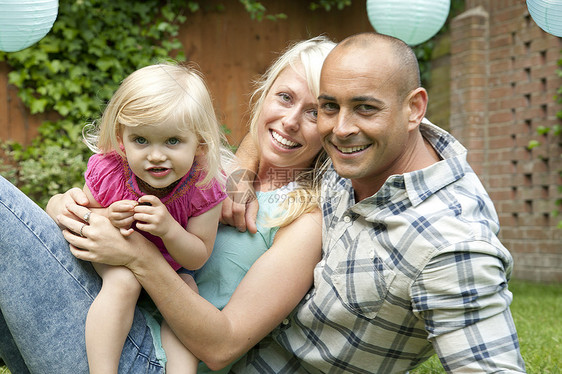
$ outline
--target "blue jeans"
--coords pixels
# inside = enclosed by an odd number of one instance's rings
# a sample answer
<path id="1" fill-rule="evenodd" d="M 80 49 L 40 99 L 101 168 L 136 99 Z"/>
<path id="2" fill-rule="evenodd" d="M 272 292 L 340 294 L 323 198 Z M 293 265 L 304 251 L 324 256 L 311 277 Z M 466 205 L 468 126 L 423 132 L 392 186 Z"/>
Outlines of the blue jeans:
<path id="1" fill-rule="evenodd" d="M 85 319 L 90 306 L 101 287 L 101 280 L 90 264 L 76 259 L 69 251 L 69 247 L 56 224 L 45 212 L 5 179 L 0 176 L 0 355 L 13 373 L 89 373 L 85 347 Z M 133 324 L 124 346 L 119 367 L 119 373 L 165 373 L 156 357 L 151 334 L 143 315 L 137 307 Z"/>

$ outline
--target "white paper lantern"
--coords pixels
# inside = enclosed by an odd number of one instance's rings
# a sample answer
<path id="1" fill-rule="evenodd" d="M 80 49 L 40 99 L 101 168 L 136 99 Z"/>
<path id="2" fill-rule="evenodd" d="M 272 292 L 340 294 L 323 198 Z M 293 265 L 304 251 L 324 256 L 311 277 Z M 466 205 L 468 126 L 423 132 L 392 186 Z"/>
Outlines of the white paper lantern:
<path id="1" fill-rule="evenodd" d="M 0 51 L 13 52 L 27 48 L 42 39 L 50 30 L 57 17 L 58 11 L 58 0 L 0 0 Z"/>
<path id="2" fill-rule="evenodd" d="M 367 0 L 367 13 L 371 24 L 378 33 L 389 35 L 400 39 L 410 45 L 416 45 L 425 42 L 436 34 L 443 26 L 447 18 L 450 7 L 450 0 Z"/>
<path id="3" fill-rule="evenodd" d="M 527 0 L 526 2 L 530 15 L 537 25 L 546 32 L 559 37 L 562 37 L 562 0 Z"/>

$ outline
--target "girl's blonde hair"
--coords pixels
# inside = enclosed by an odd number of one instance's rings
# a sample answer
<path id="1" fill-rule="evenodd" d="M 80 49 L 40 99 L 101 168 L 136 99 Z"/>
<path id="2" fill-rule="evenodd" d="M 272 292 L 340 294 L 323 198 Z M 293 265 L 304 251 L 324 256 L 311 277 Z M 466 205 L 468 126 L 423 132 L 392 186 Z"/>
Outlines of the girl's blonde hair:
<path id="1" fill-rule="evenodd" d="M 226 146 L 226 140 L 216 116 L 210 95 L 201 73 L 191 65 L 166 62 L 144 67 L 134 72 L 125 78 L 109 102 L 98 125 L 96 124 L 87 125 L 84 130 L 84 139 L 89 148 L 96 153 L 105 153 L 116 152 L 125 157 L 120 145 L 120 139 L 124 126 L 157 126 L 163 123 L 176 123 L 179 131 L 191 131 L 197 136 L 197 140 L 205 156 L 197 158 L 198 166 L 206 172 L 205 178 L 197 184 L 201 186 L 206 185 L 214 178 L 224 182 L 224 176 L 221 157 L 231 158 L 230 152 Z"/>
<path id="2" fill-rule="evenodd" d="M 256 88 L 251 97 L 253 105 L 251 112 L 250 133 L 257 145 L 257 133 L 258 121 L 262 111 L 265 99 L 275 81 L 284 69 L 291 67 L 298 71 L 299 63 L 304 71 L 304 77 L 313 96 L 317 98 L 319 94 L 320 76 L 322 66 L 326 57 L 336 44 L 324 36 L 318 36 L 289 46 L 281 56 L 273 63 L 259 80 L 255 82 Z M 283 206 L 286 210 L 282 216 L 268 221 L 269 225 L 282 227 L 288 225 L 303 214 L 310 212 L 318 208 L 320 201 L 320 188 L 321 176 L 326 164 L 327 156 L 324 150 L 321 150 L 313 162 L 310 171 L 300 173 L 296 178 L 298 188 L 289 193 L 284 201 Z"/>

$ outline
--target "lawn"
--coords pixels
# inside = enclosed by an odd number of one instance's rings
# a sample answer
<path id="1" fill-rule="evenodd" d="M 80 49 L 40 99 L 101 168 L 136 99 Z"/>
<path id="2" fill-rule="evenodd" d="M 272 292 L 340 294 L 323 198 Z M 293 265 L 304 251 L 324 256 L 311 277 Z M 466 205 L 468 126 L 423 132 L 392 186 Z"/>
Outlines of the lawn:
<path id="1" fill-rule="evenodd" d="M 526 364 L 527 374 L 555 374 L 562 373 L 562 325 L 560 321 L 562 310 L 562 285 L 542 284 L 513 280 L 508 285 L 514 296 L 514 300 L 511 309 L 518 333 L 523 358 Z M 424 374 L 445 373 L 435 355 L 429 360 L 410 373 L 412 374 Z"/>
<path id="2" fill-rule="evenodd" d="M 511 307 L 512 314 L 518 331 L 522 354 L 529 374 L 555 374 L 562 373 L 562 325 L 560 321 L 562 310 L 562 285 L 548 285 L 512 280 L 509 286 L 514 295 L 514 300 Z M 430 360 L 411 372 L 411 374 L 427 374 L 444 373 L 437 357 L 433 356 Z M 11 374 L 6 368 L 0 366 L 0 374 Z"/>

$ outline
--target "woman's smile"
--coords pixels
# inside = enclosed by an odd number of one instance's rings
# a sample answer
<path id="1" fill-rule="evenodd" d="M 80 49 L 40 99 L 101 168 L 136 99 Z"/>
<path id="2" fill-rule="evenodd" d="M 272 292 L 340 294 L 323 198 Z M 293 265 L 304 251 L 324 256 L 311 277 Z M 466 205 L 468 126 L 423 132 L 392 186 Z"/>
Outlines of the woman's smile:
<path id="1" fill-rule="evenodd" d="M 279 132 L 270 129 L 270 131 L 274 144 L 275 144 L 280 147 L 286 149 L 292 149 L 296 148 L 301 147 L 301 144 L 293 141 L 280 134 Z"/>

